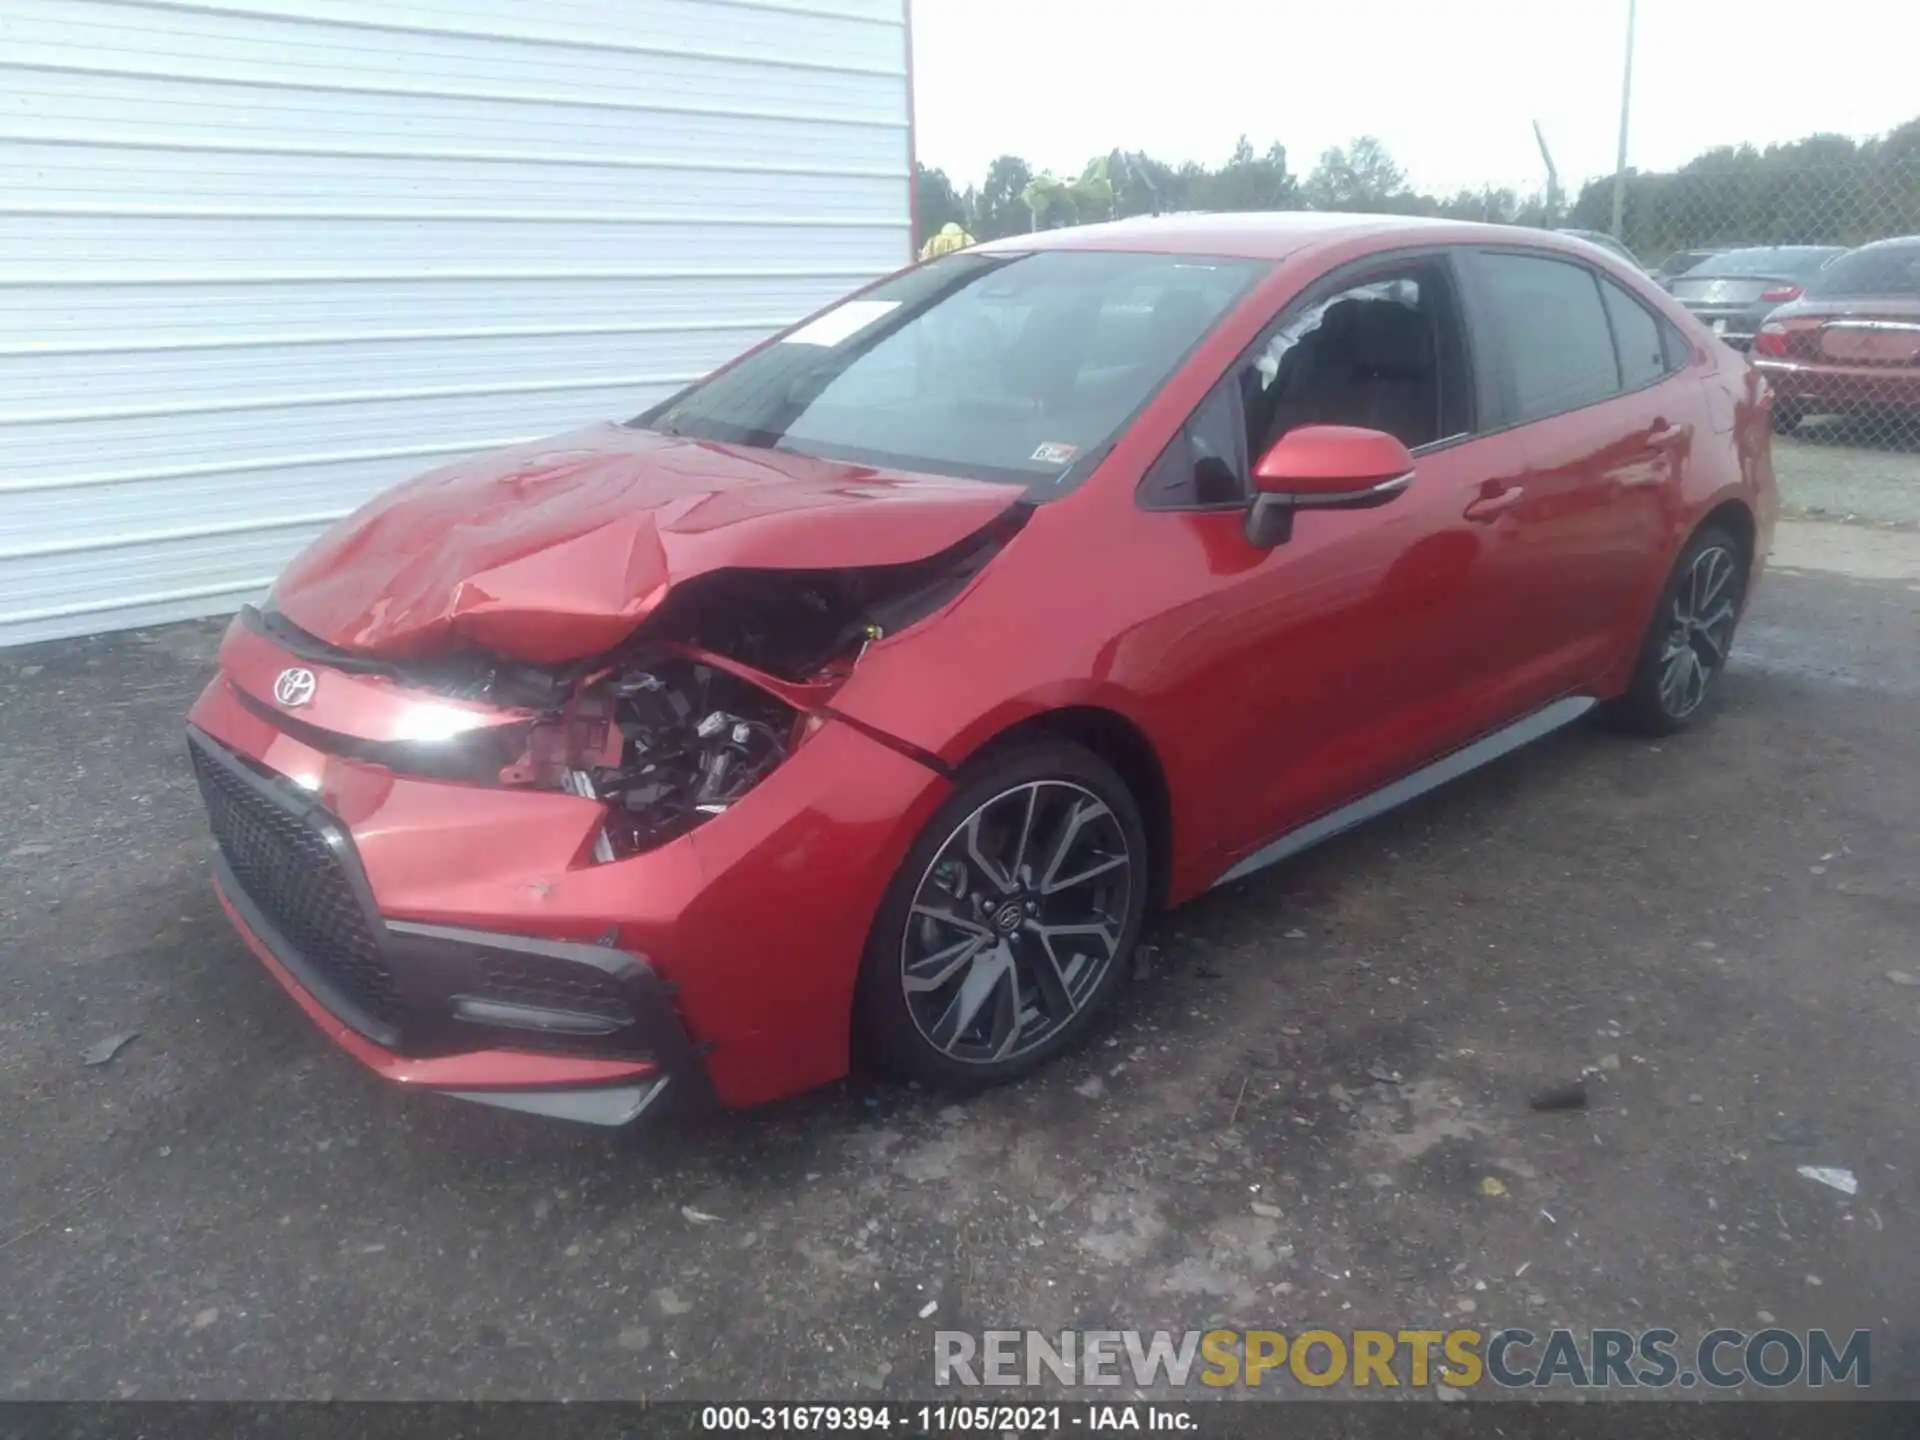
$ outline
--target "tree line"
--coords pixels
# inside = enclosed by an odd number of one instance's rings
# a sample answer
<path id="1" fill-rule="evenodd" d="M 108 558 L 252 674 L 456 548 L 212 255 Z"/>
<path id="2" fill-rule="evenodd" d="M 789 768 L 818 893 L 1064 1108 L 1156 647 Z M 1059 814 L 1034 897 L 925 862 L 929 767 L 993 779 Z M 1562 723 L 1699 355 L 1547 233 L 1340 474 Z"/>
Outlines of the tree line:
<path id="1" fill-rule="evenodd" d="M 1363 136 L 1324 151 L 1304 177 L 1290 167 L 1287 149 L 1277 142 L 1258 153 L 1245 136 L 1217 168 L 1190 161 L 1176 166 L 1137 151 L 1114 151 L 1092 159 L 1078 177 L 1063 179 L 1037 172 L 1020 156 L 995 158 L 980 183 L 959 187 L 939 168 L 916 167 L 917 244 L 951 221 L 980 241 L 1073 224 L 1152 214 L 1314 209 L 1445 217 L 1505 224 L 1611 230 L 1614 181 L 1610 175 L 1587 182 L 1569 203 L 1549 165 L 1543 183 L 1533 188 L 1487 185 L 1442 195 L 1416 189 L 1378 137 Z M 1885 134 L 1862 141 L 1825 133 L 1782 144 L 1712 148 L 1672 171 L 1626 173 L 1621 239 L 1649 263 L 1674 249 L 1713 244 L 1856 244 L 1890 235 L 1920 233 L 1920 117 Z"/>

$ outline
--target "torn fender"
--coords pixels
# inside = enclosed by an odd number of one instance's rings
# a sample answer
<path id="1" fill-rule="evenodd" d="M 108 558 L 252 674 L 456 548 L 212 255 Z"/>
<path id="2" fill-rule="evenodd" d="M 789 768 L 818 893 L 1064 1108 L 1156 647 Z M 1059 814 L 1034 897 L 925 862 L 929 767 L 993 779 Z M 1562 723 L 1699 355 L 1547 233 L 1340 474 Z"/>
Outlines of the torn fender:
<path id="1" fill-rule="evenodd" d="M 674 586 L 698 574 L 733 568 L 802 570 L 899 565 L 927 558 L 964 540 L 1023 500 L 1023 486 L 950 479 L 666 435 L 607 424 L 441 468 L 380 495 L 322 535 L 294 560 L 273 588 L 273 606 L 312 636 L 349 651 L 398 658 L 471 647 L 539 665 L 605 654 L 632 632 Z"/>

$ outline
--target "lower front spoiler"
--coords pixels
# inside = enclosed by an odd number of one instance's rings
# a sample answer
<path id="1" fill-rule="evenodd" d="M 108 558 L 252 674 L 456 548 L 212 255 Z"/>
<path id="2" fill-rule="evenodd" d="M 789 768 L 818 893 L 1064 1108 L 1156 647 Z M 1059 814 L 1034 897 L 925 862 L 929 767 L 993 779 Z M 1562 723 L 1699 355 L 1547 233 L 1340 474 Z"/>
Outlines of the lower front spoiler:
<path id="1" fill-rule="evenodd" d="M 277 982 L 336 1045 L 385 1080 L 412 1089 L 420 1089 L 499 1108 L 605 1126 L 624 1126 L 657 1109 L 670 1092 L 679 1104 L 699 1106 L 712 1100 L 702 1065 L 690 1040 L 678 1065 L 651 1058 L 630 1058 L 494 1049 L 409 1057 L 376 1043 L 334 1014 L 283 962 L 259 931 L 269 929 L 222 864 L 216 861 L 215 894 L 237 934 Z"/>
<path id="2" fill-rule="evenodd" d="M 613 1127 L 628 1125 L 650 1109 L 666 1091 L 672 1078 L 664 1075 L 629 1086 L 605 1086 L 587 1089 L 468 1091 L 447 1090 L 439 1092 L 454 1098 L 545 1117 Z"/>

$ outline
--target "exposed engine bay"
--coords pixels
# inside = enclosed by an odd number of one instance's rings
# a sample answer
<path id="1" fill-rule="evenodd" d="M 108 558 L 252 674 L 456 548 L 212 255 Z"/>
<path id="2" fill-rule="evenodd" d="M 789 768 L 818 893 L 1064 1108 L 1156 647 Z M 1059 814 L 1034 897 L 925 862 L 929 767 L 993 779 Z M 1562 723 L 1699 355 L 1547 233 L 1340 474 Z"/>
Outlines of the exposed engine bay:
<path id="1" fill-rule="evenodd" d="M 658 847 L 730 808 L 784 761 L 804 735 L 814 712 L 852 670 L 867 646 L 925 617 L 949 602 L 1025 522 L 1019 509 L 946 551 L 908 565 L 827 570 L 717 570 L 676 586 L 616 652 L 558 666 L 540 666 L 471 649 L 394 661 L 329 646 L 273 610 L 243 612 L 244 621 L 290 653 L 346 672 L 378 676 L 408 689 L 509 712 L 511 719 L 438 742 L 370 741 L 318 731 L 279 713 L 274 722 L 320 748 L 407 773 L 478 784 L 555 789 L 602 802 L 607 816 L 592 857 L 602 863 Z"/>
<path id="2" fill-rule="evenodd" d="M 669 658 L 642 668 L 622 669 L 586 689 L 556 716 L 542 717 L 529 728 L 526 756 L 500 772 L 500 782 L 557 788 L 606 803 L 607 817 L 595 858 L 604 861 L 655 848 L 727 809 L 785 759 L 796 739 L 802 715 L 760 687 L 706 664 L 683 658 Z"/>

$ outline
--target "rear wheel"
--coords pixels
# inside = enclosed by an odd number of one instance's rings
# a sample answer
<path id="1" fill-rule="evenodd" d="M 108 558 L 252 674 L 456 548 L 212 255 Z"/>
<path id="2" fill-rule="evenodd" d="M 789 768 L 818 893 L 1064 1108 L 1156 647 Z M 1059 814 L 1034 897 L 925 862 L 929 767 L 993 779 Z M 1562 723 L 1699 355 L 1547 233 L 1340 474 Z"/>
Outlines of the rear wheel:
<path id="1" fill-rule="evenodd" d="M 1670 734 L 1692 723 L 1703 711 L 1726 664 L 1745 591 L 1747 563 L 1743 546 L 1730 533 L 1714 524 L 1697 532 L 1680 554 L 1647 632 L 1629 689 L 1609 709 L 1610 717 L 1629 730 L 1652 735 Z"/>
<path id="2" fill-rule="evenodd" d="M 1144 829 L 1136 802 L 1116 773 L 1093 753 L 1066 742 L 1045 741 L 1003 752 L 969 768 L 909 852 L 880 909 L 862 964 L 858 1015 L 875 1059 L 896 1075 L 941 1087 L 975 1088 L 1010 1080 L 1044 1063 L 1083 1037 L 1125 973 L 1145 909 L 1148 869 Z"/>
<path id="3" fill-rule="evenodd" d="M 1798 402 L 1781 398 L 1776 398 L 1771 411 L 1771 424 L 1775 433 L 1790 434 L 1799 426 L 1804 418 L 1804 411 Z"/>

